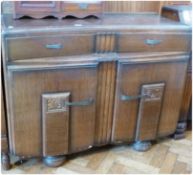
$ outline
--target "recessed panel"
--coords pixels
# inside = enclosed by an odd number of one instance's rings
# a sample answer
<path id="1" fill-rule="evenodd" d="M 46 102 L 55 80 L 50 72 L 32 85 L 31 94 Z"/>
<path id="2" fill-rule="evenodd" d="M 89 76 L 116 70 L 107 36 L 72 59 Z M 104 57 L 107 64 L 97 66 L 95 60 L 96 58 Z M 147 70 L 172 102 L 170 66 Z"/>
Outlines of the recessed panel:
<path id="1" fill-rule="evenodd" d="M 145 96 L 143 97 L 145 98 L 141 98 L 138 111 L 138 117 L 136 133 L 136 140 L 151 140 L 155 139 L 157 135 L 157 131 L 159 122 L 159 118 L 161 113 L 162 105 L 162 99 L 164 91 L 165 84 L 163 83 L 156 83 L 154 84 L 150 84 L 142 85 L 141 91 L 141 95 Z"/>
<path id="2" fill-rule="evenodd" d="M 68 102 L 69 100 L 70 93 L 69 92 L 65 92 L 63 93 L 57 93 L 43 94 L 42 97 L 42 122 L 43 142 L 43 155 L 45 156 L 49 156 L 62 155 L 68 153 L 69 135 L 69 107 L 65 106 L 65 102 Z"/>

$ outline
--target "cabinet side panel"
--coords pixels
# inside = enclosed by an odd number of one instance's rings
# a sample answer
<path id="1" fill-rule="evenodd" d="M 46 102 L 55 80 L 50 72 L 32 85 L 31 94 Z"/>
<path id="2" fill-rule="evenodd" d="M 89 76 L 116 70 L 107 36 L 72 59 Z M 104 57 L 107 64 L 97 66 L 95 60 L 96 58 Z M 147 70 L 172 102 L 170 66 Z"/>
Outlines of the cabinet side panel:
<path id="1" fill-rule="evenodd" d="M 4 96 L 2 88 L 2 82 L 1 85 L 1 135 L 4 136 L 7 134 L 6 126 L 5 115 L 5 106 L 4 103 L 5 105 L 4 100 Z"/>
<path id="2" fill-rule="evenodd" d="M 180 121 L 184 121 L 187 120 L 189 107 L 190 105 L 192 94 L 192 73 L 190 72 L 188 72 L 186 76 L 186 79 L 184 91 L 182 102 L 180 114 Z"/>
<path id="3" fill-rule="evenodd" d="M 2 83 L 2 80 L 1 83 L 1 150 L 3 153 L 7 153 L 8 151 L 8 141 L 7 136 L 8 138 L 6 123 L 5 107 L 4 94 Z"/>

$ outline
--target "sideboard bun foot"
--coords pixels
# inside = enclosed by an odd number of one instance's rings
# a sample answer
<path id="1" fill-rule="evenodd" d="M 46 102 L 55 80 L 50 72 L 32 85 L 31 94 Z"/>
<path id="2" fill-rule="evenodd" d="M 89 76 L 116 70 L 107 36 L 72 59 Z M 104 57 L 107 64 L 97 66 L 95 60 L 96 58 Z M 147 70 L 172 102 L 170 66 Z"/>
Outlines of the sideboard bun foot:
<path id="1" fill-rule="evenodd" d="M 173 136 L 174 139 L 176 140 L 185 138 L 185 134 L 186 128 L 187 125 L 185 121 L 181 122 L 180 121 L 177 125 L 176 131 L 175 132 Z"/>
<path id="2" fill-rule="evenodd" d="M 2 153 L 1 161 L 2 165 L 2 169 L 5 170 L 9 170 L 11 168 L 10 159 L 8 154 Z"/>
<path id="3" fill-rule="evenodd" d="M 185 134 L 184 133 L 178 134 L 180 133 L 175 133 L 173 137 L 176 141 L 177 140 L 185 138 Z"/>
<path id="4" fill-rule="evenodd" d="M 48 157 L 44 157 L 43 160 L 44 164 L 45 164 L 50 167 L 56 167 L 60 166 L 66 161 L 66 157 L 64 156 L 46 156 Z"/>
<path id="5" fill-rule="evenodd" d="M 133 149 L 137 151 L 144 152 L 150 149 L 151 147 L 151 142 L 149 141 L 136 141 L 133 145 Z"/>

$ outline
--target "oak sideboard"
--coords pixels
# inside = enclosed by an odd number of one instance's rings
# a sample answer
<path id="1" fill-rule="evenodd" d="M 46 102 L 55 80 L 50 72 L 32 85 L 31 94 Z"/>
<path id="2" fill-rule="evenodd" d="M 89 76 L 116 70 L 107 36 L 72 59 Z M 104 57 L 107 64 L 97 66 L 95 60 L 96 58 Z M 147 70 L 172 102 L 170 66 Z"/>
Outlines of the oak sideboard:
<path id="1" fill-rule="evenodd" d="M 9 144 L 9 150 L 4 152 L 2 156 L 4 167 L 9 167 L 9 154 L 16 155 L 22 158 L 41 157 L 48 166 L 60 166 L 64 161 L 66 155 L 109 144 L 132 144 L 135 150 L 144 151 L 150 148 L 152 140 L 170 135 L 175 133 L 178 121 L 191 48 L 191 27 L 176 21 L 162 17 L 156 14 L 130 14 L 106 13 L 100 18 L 87 18 L 83 20 L 71 18 L 61 20 L 48 18 L 35 20 L 29 19 L 14 20 L 10 14 L 2 16 L 3 61 L 6 109 L 8 129 L 7 140 Z"/>

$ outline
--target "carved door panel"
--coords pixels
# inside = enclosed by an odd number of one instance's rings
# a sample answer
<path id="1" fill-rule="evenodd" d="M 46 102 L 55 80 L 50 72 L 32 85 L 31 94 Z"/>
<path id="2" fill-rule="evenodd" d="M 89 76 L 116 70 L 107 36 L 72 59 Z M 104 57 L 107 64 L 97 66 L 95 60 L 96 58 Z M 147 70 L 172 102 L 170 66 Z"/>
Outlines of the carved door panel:
<path id="1" fill-rule="evenodd" d="M 9 99 L 8 99 L 10 115 L 9 114 L 11 150 L 15 155 L 32 156 L 37 156 L 42 155 L 47 156 L 60 155 L 85 149 L 94 144 L 95 116 L 96 93 L 97 79 L 97 64 L 93 62 L 89 63 L 89 62 L 77 64 L 74 62 L 61 65 L 49 65 L 45 64 L 39 65 L 26 65 L 8 66 L 9 86 Z"/>
<path id="2" fill-rule="evenodd" d="M 115 99 L 114 119 L 113 123 L 112 142 L 118 143 L 123 141 L 127 142 L 135 140 L 150 140 L 154 139 L 159 135 L 165 135 L 173 133 L 175 130 L 178 119 L 180 106 L 184 83 L 185 72 L 187 65 L 187 61 L 184 61 L 182 56 L 182 61 L 170 61 L 170 57 L 167 57 L 169 61 L 164 63 L 161 59 L 154 63 L 148 62 L 151 58 L 146 60 L 146 58 L 133 60 L 126 59 L 118 62 L 117 85 Z M 175 59 L 175 57 L 171 57 L 171 59 Z"/>

